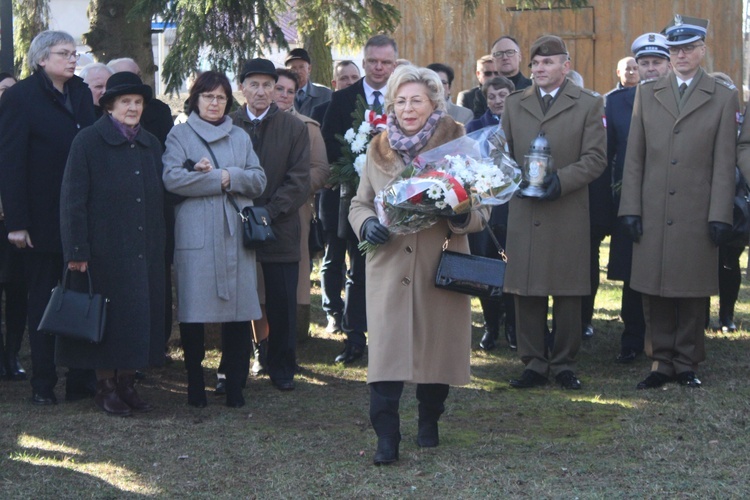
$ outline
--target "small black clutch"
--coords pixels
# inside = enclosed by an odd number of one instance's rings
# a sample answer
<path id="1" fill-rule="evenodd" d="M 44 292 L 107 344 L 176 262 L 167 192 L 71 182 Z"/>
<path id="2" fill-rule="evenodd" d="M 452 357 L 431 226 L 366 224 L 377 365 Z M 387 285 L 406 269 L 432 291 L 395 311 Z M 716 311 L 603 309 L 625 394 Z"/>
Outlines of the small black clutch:
<path id="1" fill-rule="evenodd" d="M 506 264 L 504 260 L 454 252 L 446 250 L 442 252 L 436 275 L 435 287 L 475 296 L 480 298 L 497 299 L 501 298 L 503 287 Z"/>

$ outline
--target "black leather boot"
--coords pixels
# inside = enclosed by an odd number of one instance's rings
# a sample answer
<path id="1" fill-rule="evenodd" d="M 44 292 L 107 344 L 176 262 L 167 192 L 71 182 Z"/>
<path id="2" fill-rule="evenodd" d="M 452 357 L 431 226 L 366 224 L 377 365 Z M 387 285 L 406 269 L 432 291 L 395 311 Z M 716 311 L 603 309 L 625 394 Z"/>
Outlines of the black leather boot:
<path id="1" fill-rule="evenodd" d="M 400 430 L 399 403 L 400 397 L 403 390 L 403 382 L 375 382 L 370 385 L 370 419 L 378 438 L 378 445 L 373 460 L 374 465 L 387 465 L 399 460 L 399 445 L 401 438 Z"/>
<path id="2" fill-rule="evenodd" d="M 445 409 L 444 402 L 448 395 L 449 387 L 447 384 L 418 384 L 417 389 L 417 398 L 419 402 L 418 408 L 419 412 L 417 444 L 421 447 L 437 447 L 439 444 L 438 421 Z"/>
<path id="3" fill-rule="evenodd" d="M 235 408 L 239 408 L 245 405 L 245 400 L 242 393 L 244 383 L 248 377 L 247 369 L 249 362 L 251 335 L 249 322 L 235 322 L 222 324 L 222 331 L 224 351 L 222 354 L 225 360 L 226 386 L 226 406 Z"/>
<path id="4" fill-rule="evenodd" d="M 153 410 L 154 407 L 150 404 L 142 400 L 135 388 L 135 384 L 136 378 L 134 373 L 126 374 L 117 373 L 117 391 L 119 398 L 134 411 L 139 412 L 147 412 Z"/>
<path id="5" fill-rule="evenodd" d="M 109 378 L 98 380 L 96 384 L 96 393 L 94 397 L 94 401 L 97 406 L 105 412 L 112 415 L 121 416 L 127 416 L 131 415 L 131 409 L 126 403 L 122 401 L 118 395 L 116 382 L 114 378 Z"/>
<path id="6" fill-rule="evenodd" d="M 184 362 L 188 378 L 188 404 L 192 406 L 202 408 L 207 406 L 207 400 L 205 390 L 205 384 L 202 363 L 205 356 L 204 333 L 204 325 L 200 323 L 180 323 L 180 333 L 181 341 L 184 353 Z"/>

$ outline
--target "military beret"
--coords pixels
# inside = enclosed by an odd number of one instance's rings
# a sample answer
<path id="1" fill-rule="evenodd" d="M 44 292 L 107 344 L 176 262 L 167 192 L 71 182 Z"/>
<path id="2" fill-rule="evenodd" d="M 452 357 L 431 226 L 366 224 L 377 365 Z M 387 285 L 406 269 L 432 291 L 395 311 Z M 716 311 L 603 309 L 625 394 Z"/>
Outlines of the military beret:
<path id="1" fill-rule="evenodd" d="M 537 55 L 546 56 L 568 54 L 564 41 L 559 37 L 551 35 L 544 35 L 537 39 L 531 46 L 530 59 L 532 59 Z"/>
<path id="2" fill-rule="evenodd" d="M 662 32 L 666 37 L 668 46 L 676 46 L 688 44 L 700 40 L 704 40 L 707 33 L 707 29 L 709 21 L 704 19 L 682 16 L 677 14 L 672 21 Z"/>
<path id="3" fill-rule="evenodd" d="M 636 60 L 641 57 L 646 56 L 655 56 L 664 58 L 668 60 L 670 59 L 669 50 L 666 37 L 658 33 L 646 33 L 636 38 L 631 47 L 631 50 Z"/>

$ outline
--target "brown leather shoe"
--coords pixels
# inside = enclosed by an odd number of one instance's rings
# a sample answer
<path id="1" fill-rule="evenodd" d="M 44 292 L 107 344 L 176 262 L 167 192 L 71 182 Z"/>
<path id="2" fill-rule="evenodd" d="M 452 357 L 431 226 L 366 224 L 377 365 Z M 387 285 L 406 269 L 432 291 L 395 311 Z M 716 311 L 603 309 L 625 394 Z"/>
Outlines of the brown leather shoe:
<path id="1" fill-rule="evenodd" d="M 142 400 L 134 387 L 135 379 L 135 374 L 125 375 L 118 374 L 117 379 L 117 393 L 120 399 L 134 411 L 139 412 L 147 412 L 155 409 L 152 405 Z"/>
<path id="2" fill-rule="evenodd" d="M 94 401 L 97 406 L 105 412 L 112 415 L 121 416 L 131 416 L 131 409 L 127 404 L 121 400 L 117 393 L 117 386 L 114 378 L 109 378 L 96 381 L 96 393 L 94 397 Z"/>

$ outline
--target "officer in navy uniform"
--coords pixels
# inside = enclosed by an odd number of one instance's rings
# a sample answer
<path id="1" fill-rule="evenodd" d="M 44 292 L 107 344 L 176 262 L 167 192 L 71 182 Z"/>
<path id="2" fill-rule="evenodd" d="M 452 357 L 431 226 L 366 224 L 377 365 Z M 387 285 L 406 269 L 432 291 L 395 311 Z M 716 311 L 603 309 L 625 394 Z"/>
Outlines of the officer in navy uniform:
<path id="1" fill-rule="evenodd" d="M 621 336 L 621 348 L 616 363 L 632 363 L 644 349 L 645 323 L 640 293 L 630 288 L 630 277 L 633 244 L 622 225 L 614 221 L 610 244 L 607 279 L 623 282 L 621 309 L 620 315 L 625 327 Z M 607 150 L 608 162 L 612 170 L 612 192 L 615 218 L 620 205 L 620 185 L 622 178 L 636 87 L 626 87 L 611 92 L 607 101 L 606 112 L 608 146 Z M 637 62 L 641 81 L 650 81 L 665 75 L 671 71 L 669 49 L 664 36 L 657 33 L 645 33 L 634 40 L 631 49 Z"/>

